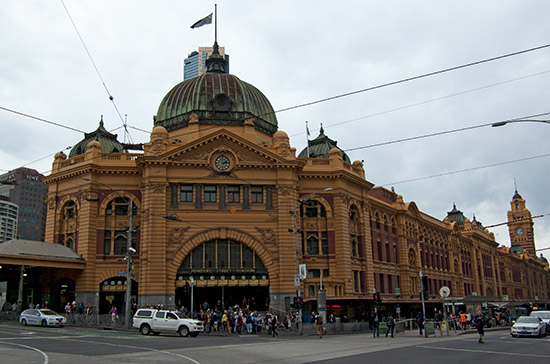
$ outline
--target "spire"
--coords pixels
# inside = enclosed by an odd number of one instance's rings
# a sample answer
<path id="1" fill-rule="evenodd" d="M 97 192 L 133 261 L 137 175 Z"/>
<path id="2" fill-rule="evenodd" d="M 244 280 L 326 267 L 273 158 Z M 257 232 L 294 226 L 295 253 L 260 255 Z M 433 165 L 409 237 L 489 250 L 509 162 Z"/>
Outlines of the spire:
<path id="1" fill-rule="evenodd" d="M 213 47 L 213 52 L 206 61 L 206 66 L 207 72 L 218 73 L 226 73 L 226 60 L 220 55 L 219 50 L 219 46 L 216 40 Z"/>

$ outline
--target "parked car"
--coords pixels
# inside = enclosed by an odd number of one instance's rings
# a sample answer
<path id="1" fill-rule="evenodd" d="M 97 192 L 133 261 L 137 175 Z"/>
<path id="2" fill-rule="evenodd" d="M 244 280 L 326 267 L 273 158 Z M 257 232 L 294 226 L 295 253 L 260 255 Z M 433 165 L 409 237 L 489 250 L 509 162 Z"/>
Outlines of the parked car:
<path id="1" fill-rule="evenodd" d="M 537 337 L 546 336 L 546 324 L 541 318 L 534 316 L 520 316 L 513 324 L 511 328 L 511 333 L 512 337 L 525 336 L 535 336 Z"/>
<path id="2" fill-rule="evenodd" d="M 139 329 L 141 334 L 148 335 L 151 333 L 158 335 L 162 332 L 177 332 L 181 336 L 185 337 L 187 336 L 196 337 L 199 333 L 204 331 L 203 321 L 191 319 L 179 312 L 165 310 L 145 309 L 138 309 L 133 318 L 133 327 Z"/>
<path id="3" fill-rule="evenodd" d="M 66 318 L 63 316 L 49 309 L 28 309 L 23 311 L 20 315 L 19 321 L 23 326 L 31 325 L 47 327 L 48 326 L 60 327 L 64 327 L 66 323 Z"/>
<path id="4" fill-rule="evenodd" d="M 547 334 L 550 333 L 550 311 L 532 311 L 530 315 L 531 316 L 538 317 L 542 319 L 546 324 L 546 332 Z"/>

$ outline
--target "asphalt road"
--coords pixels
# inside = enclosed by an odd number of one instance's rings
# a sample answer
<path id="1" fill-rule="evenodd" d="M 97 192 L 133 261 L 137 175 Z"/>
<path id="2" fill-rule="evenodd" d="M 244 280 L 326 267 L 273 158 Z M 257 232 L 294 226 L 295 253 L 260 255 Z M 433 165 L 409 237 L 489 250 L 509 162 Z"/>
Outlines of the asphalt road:
<path id="1" fill-rule="evenodd" d="M 60 364 L 163 363 L 189 363 L 202 364 L 237 363 L 241 364 L 256 363 L 359 363 L 372 362 L 386 364 L 397 363 L 418 364 L 441 363 L 449 364 L 468 363 L 550 363 L 550 338 L 511 338 L 507 331 L 490 332 L 486 335 L 485 344 L 477 344 L 477 335 L 463 335 L 455 337 L 426 338 L 413 336 L 397 336 L 393 339 L 381 337 L 376 339 L 367 334 L 330 335 L 320 339 L 315 336 L 300 337 L 282 334 L 274 339 L 266 335 L 218 336 L 200 335 L 196 338 L 182 338 L 176 335 L 142 336 L 136 332 L 118 332 L 93 329 L 61 328 L 33 328 L 7 324 L 0 326 L 0 364 Z"/>

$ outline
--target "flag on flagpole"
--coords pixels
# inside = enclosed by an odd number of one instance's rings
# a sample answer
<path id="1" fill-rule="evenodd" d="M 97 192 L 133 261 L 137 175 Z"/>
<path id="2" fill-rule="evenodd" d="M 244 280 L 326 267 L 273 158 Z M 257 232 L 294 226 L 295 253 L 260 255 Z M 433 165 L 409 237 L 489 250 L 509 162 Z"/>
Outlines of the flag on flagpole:
<path id="1" fill-rule="evenodd" d="M 308 126 L 308 121 L 306 121 L 306 130 L 307 136 L 310 136 L 310 132 Z"/>
<path id="2" fill-rule="evenodd" d="M 210 14 L 204 18 L 198 21 L 191 26 L 192 29 L 200 27 L 207 24 L 211 24 L 212 23 L 212 19 L 213 13 Z"/>

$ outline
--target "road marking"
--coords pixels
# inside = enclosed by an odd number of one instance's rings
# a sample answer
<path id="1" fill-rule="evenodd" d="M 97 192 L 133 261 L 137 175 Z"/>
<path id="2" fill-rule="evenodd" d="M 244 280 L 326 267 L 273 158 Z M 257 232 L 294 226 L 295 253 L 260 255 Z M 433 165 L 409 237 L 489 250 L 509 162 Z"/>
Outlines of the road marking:
<path id="1" fill-rule="evenodd" d="M 488 354 L 512 355 L 515 356 L 524 356 L 542 358 L 548 358 L 548 356 L 546 355 L 528 354 L 524 354 L 509 352 L 503 352 L 486 350 L 464 349 L 457 348 L 439 347 L 420 345 L 416 345 L 416 347 L 426 348 L 427 349 L 444 350 L 451 351 L 470 352 L 474 352 Z"/>
<path id="2" fill-rule="evenodd" d="M 195 364 L 199 364 L 201 363 L 191 358 L 181 354 L 175 353 L 168 351 L 150 348 L 140 347 L 136 346 L 119 344 L 115 344 L 107 342 L 97 342 L 89 340 L 77 340 L 79 337 L 70 336 L 72 337 L 52 337 L 51 340 L 61 339 L 59 338 L 69 341 L 74 341 L 92 344 L 101 345 L 106 345 L 116 347 L 127 348 L 132 349 L 136 349 L 144 351 L 148 351 L 166 354 L 182 358 L 187 360 Z M 92 337 L 90 336 L 80 336 L 83 337 Z M 43 363 L 46 364 L 48 363 Z"/>
<path id="3" fill-rule="evenodd" d="M 48 364 L 49 362 L 49 358 L 47 354 L 39 349 L 29 346 L 21 344 L 6 342 L 2 342 L 2 344 L 9 345 L 17 346 L 22 347 L 27 349 L 36 351 L 40 353 L 44 358 L 44 364 Z"/>

